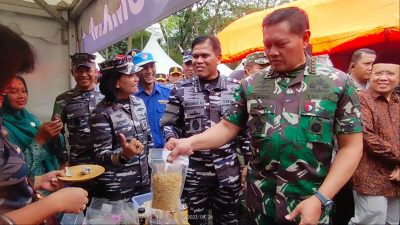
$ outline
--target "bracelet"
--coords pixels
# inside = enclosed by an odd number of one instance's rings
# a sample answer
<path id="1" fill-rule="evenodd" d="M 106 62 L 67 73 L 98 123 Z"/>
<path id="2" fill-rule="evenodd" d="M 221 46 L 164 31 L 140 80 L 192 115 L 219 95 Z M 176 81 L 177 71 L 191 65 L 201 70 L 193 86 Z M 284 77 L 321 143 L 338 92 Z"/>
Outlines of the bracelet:
<path id="1" fill-rule="evenodd" d="M 15 222 L 11 219 L 8 217 L 4 215 L 0 215 L 0 220 L 1 224 L 10 225 L 15 225 Z"/>

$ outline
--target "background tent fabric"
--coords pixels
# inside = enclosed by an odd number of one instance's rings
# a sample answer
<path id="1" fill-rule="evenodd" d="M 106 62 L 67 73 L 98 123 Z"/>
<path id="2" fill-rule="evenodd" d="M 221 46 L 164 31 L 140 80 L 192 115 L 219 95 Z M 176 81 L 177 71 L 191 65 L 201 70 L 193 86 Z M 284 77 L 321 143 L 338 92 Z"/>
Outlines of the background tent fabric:
<path id="1" fill-rule="evenodd" d="M 143 50 L 143 52 L 151 53 L 156 61 L 156 71 L 157 73 L 161 73 L 168 74 L 171 67 L 182 67 L 178 64 L 168 56 L 159 44 L 156 37 L 152 34 L 149 40 Z"/>
<path id="2" fill-rule="evenodd" d="M 92 2 L 82 13 L 79 18 L 77 26 L 78 25 L 80 49 L 83 52 L 87 52 L 92 53 L 98 51 L 127 37 L 132 34 L 145 28 L 184 8 L 193 4 L 200 0 L 92 0 Z"/>
<path id="3" fill-rule="evenodd" d="M 240 60 L 248 54 L 255 51 L 263 50 L 262 33 L 262 21 L 265 16 L 276 9 L 285 7 L 294 6 L 301 8 L 307 12 L 310 20 L 311 40 L 314 55 L 325 54 L 330 54 L 332 60 L 336 66 L 345 67 L 343 58 L 349 58 L 349 54 L 355 50 L 362 47 L 369 47 L 377 50 L 385 48 L 400 48 L 399 15 L 399 0 L 393 0 L 299 0 L 294 2 L 277 7 L 258 12 L 252 13 L 237 20 L 230 24 L 217 35 L 221 43 L 223 53 L 222 58 L 222 62 L 230 62 Z"/>
<path id="4" fill-rule="evenodd" d="M 229 68 L 229 67 L 224 64 L 219 64 L 218 63 L 217 68 L 221 75 L 225 76 L 229 76 L 231 74 L 233 70 Z"/>

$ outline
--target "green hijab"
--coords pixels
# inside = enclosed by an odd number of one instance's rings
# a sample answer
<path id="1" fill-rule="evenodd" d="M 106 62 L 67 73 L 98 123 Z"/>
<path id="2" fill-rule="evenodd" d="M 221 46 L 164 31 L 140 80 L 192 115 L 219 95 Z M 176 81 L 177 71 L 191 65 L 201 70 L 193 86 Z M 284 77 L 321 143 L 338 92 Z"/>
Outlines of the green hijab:
<path id="1" fill-rule="evenodd" d="M 32 177 L 51 171 L 59 169 L 59 163 L 53 149 L 51 149 L 51 145 L 48 141 L 45 145 L 41 146 L 34 144 L 34 139 L 41 124 L 39 120 L 25 109 L 17 111 L 12 108 L 7 97 L 5 97 L 2 108 L 3 118 L 3 125 L 6 129 L 8 133 L 8 137 L 11 142 L 19 147 L 24 152 L 29 171 L 29 176 Z"/>

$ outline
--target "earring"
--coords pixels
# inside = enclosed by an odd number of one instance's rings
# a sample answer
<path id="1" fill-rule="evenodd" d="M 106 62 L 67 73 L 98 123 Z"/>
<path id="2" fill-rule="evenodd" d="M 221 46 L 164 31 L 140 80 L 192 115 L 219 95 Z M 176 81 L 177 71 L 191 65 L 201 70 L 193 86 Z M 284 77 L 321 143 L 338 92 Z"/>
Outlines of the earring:
<path id="1" fill-rule="evenodd" d="M 117 89 L 121 87 L 118 85 L 115 86 Z"/>

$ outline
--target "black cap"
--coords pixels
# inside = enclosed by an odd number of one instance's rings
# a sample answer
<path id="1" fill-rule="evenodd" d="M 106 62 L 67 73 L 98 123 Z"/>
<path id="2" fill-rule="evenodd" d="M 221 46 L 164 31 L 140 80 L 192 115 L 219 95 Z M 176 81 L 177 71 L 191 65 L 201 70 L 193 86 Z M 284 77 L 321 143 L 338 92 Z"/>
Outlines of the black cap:
<path id="1" fill-rule="evenodd" d="M 183 70 L 179 67 L 171 67 L 169 70 L 169 74 L 183 74 L 182 71 Z"/>
<path id="2" fill-rule="evenodd" d="M 161 73 L 157 73 L 155 76 L 155 80 L 158 81 L 166 81 L 167 80 L 167 76 L 165 74 Z"/>
<path id="3" fill-rule="evenodd" d="M 400 50 L 383 50 L 385 51 L 378 52 L 377 56 L 373 64 L 383 63 L 384 64 L 395 64 L 400 65 Z"/>
<path id="4" fill-rule="evenodd" d="M 72 66 L 76 68 L 80 66 L 92 67 L 95 63 L 96 56 L 88 53 L 75 53 L 74 55 L 70 55 L 71 61 Z"/>
<path id="5" fill-rule="evenodd" d="M 187 50 L 183 53 L 183 62 L 186 63 L 190 61 L 192 61 L 192 51 L 189 49 Z"/>
<path id="6" fill-rule="evenodd" d="M 107 60 L 99 64 L 101 74 L 103 75 L 107 74 L 118 73 L 129 74 L 133 74 L 141 70 L 142 69 L 136 66 L 130 61 L 128 61 L 126 57 L 122 58 L 119 58 L 115 59 Z"/>

